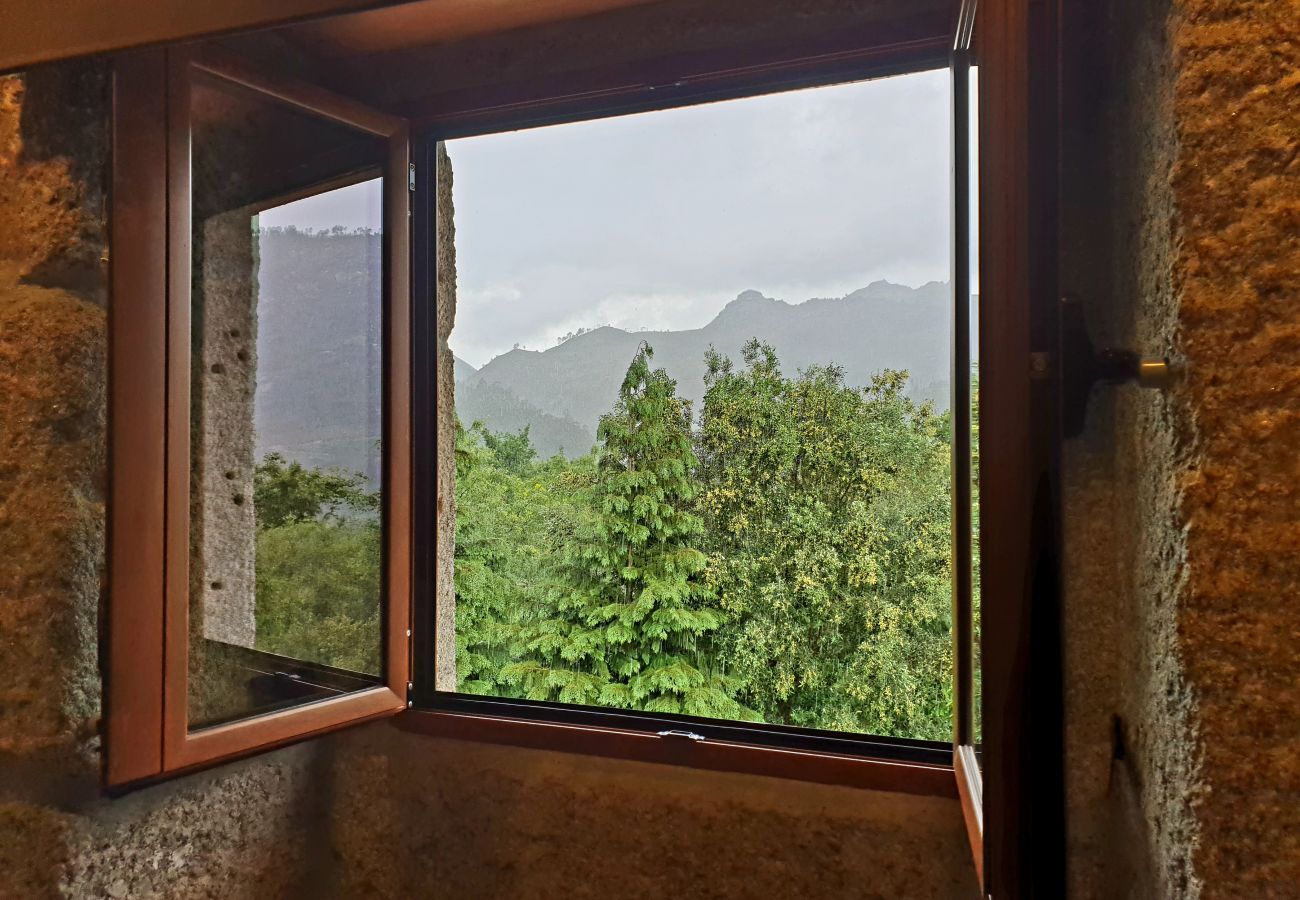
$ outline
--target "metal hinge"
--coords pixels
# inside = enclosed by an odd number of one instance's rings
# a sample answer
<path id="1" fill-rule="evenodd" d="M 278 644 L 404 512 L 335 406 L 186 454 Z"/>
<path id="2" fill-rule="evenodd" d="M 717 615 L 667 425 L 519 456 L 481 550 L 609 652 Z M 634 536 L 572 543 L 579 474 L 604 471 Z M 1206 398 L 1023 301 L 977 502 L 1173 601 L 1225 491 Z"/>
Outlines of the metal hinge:
<path id="1" fill-rule="evenodd" d="M 1091 340 L 1079 300 L 1065 296 L 1061 302 L 1060 319 L 1061 417 L 1063 437 L 1077 437 L 1084 429 L 1089 398 L 1095 383 L 1120 384 L 1132 381 L 1142 388 L 1167 389 L 1174 381 L 1174 372 L 1167 358 L 1147 358 L 1134 351 L 1108 348 L 1097 349 Z"/>
<path id="2" fill-rule="evenodd" d="M 413 682 L 407 682 L 406 689 L 407 708 L 412 708 L 414 704 L 413 698 L 414 692 L 414 686 Z"/>
<path id="3" fill-rule="evenodd" d="M 408 187 L 409 191 L 414 192 L 416 189 L 416 165 L 410 162 L 408 172 Z"/>
<path id="4" fill-rule="evenodd" d="M 706 740 L 704 736 L 690 731 L 682 730 L 667 730 L 657 732 L 657 736 L 664 738 L 672 738 L 688 740 L 697 742 Z"/>

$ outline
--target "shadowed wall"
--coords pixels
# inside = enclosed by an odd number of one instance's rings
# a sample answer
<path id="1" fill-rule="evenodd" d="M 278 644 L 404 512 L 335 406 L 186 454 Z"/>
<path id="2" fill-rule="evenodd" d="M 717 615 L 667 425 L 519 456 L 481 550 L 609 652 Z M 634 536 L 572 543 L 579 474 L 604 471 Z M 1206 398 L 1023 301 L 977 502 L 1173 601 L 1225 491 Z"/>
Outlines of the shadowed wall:
<path id="1" fill-rule="evenodd" d="M 1173 391 L 1100 390 L 1094 399 L 1086 435 L 1065 445 L 1067 717 L 1072 892 L 1079 897 L 1281 897 L 1294 895 L 1300 873 L 1300 658 L 1295 652 L 1300 576 L 1300 510 L 1296 448 L 1300 441 L 1300 87 L 1300 4 L 1222 0 L 1068 3 L 1064 153 L 1062 288 L 1083 298 L 1098 343 L 1170 356 L 1186 374 Z"/>

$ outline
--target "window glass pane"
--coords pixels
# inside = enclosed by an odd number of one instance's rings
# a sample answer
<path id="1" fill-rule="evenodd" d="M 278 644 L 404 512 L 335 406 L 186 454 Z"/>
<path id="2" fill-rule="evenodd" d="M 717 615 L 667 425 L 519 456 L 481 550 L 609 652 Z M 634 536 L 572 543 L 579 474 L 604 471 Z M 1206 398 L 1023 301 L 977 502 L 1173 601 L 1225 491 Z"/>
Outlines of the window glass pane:
<path id="1" fill-rule="evenodd" d="M 459 295 L 450 345 L 456 356 L 456 689 L 462 693 L 943 741 L 952 736 L 950 140 L 950 75 L 942 71 L 450 142 Z"/>
<path id="2" fill-rule="evenodd" d="M 374 138 L 214 84 L 199 83 L 192 89 L 192 361 L 191 596 L 189 721 L 193 728 L 330 697 L 379 684 L 381 660 L 382 534 L 382 178 L 378 176 L 384 146 Z"/>
<path id="3" fill-rule="evenodd" d="M 972 695 L 974 741 L 977 748 L 982 745 L 982 688 L 981 667 L 982 649 L 980 619 L 981 580 L 979 494 L 979 329 L 979 262 L 978 68 L 972 64 L 969 71 L 969 136 L 970 243 L 971 329 L 971 437 L 972 513 L 971 517 L 972 583 L 973 664 Z"/>

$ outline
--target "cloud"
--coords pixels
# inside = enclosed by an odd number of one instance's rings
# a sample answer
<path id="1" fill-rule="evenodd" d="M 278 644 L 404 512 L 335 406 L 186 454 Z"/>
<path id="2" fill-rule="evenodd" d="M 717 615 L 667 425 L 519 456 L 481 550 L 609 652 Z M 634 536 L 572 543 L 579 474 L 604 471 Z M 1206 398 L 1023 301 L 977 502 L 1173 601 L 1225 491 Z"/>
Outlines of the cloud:
<path id="1" fill-rule="evenodd" d="M 576 327 L 608 323 L 627 328 L 695 328 L 705 324 L 740 291 L 750 288 L 794 302 L 813 296 L 839 296 L 879 278 L 910 284 L 947 279 L 949 260 L 949 105 L 947 72 L 937 71 L 862 83 L 453 141 L 448 146 L 455 174 L 459 301 L 452 346 L 475 366 L 519 343 L 542 350 Z"/>

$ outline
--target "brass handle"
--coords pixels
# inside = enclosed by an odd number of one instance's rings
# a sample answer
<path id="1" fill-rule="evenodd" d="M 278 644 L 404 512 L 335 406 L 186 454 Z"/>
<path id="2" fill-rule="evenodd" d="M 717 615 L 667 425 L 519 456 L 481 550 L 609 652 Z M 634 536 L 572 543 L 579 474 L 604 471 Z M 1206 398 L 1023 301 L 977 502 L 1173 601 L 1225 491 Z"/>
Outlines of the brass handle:
<path id="1" fill-rule="evenodd" d="M 1162 390 L 1167 389 L 1172 386 L 1174 379 L 1173 368 L 1167 359 L 1160 359 L 1144 358 L 1139 360 L 1135 377 L 1136 383 L 1142 388 Z"/>
<path id="2" fill-rule="evenodd" d="M 1062 432 L 1065 438 L 1075 437 L 1083 432 L 1089 398 L 1096 383 L 1120 384 L 1132 381 L 1142 388 L 1162 390 L 1170 388 L 1175 380 L 1175 370 L 1168 359 L 1144 357 L 1131 350 L 1107 348 L 1097 349 L 1088 332 L 1080 303 L 1074 298 L 1064 297 L 1060 311 L 1059 353 L 1061 361 Z"/>

